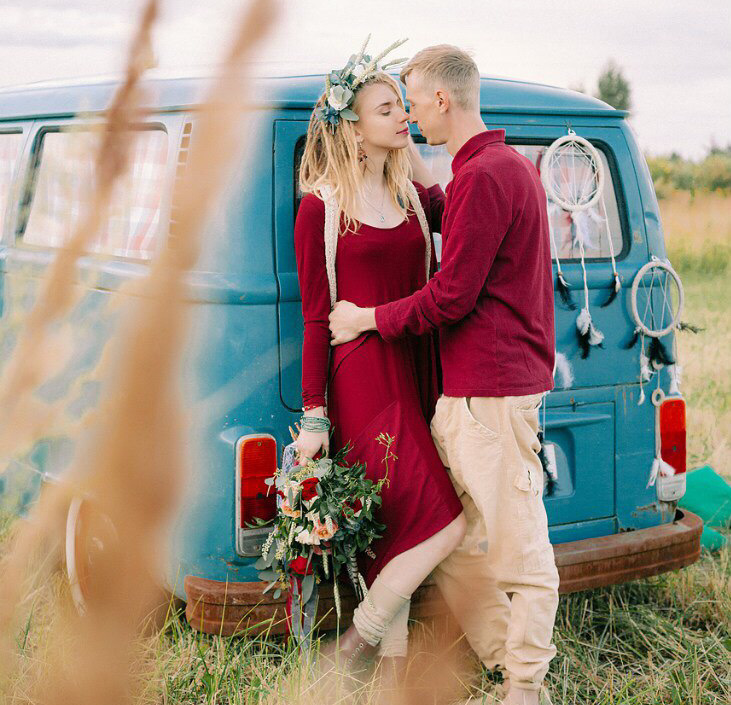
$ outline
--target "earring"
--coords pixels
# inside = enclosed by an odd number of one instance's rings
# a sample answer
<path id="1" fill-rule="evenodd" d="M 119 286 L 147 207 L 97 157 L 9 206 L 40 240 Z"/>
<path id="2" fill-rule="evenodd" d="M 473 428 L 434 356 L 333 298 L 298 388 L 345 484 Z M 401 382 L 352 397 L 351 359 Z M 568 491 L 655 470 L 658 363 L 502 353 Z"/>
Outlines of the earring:
<path id="1" fill-rule="evenodd" d="M 359 140 L 358 145 L 358 162 L 362 162 L 367 159 L 367 156 L 363 148 L 362 144 Z"/>

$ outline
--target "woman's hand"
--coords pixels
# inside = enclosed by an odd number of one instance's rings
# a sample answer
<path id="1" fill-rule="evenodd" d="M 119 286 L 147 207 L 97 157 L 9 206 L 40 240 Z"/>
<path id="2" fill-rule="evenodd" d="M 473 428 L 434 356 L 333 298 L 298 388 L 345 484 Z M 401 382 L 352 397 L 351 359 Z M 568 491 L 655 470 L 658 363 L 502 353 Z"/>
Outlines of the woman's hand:
<path id="1" fill-rule="evenodd" d="M 296 441 L 296 445 L 298 453 L 298 464 L 302 466 L 306 464 L 311 459 L 322 449 L 327 453 L 329 450 L 329 432 L 314 432 L 302 430 L 299 434 Z"/>
<path id="2" fill-rule="evenodd" d="M 329 452 L 329 431 L 317 432 L 300 430 L 295 442 L 298 453 L 298 464 L 303 466 L 321 450 Z M 325 408 L 321 406 L 304 411 L 304 416 L 325 417 Z"/>

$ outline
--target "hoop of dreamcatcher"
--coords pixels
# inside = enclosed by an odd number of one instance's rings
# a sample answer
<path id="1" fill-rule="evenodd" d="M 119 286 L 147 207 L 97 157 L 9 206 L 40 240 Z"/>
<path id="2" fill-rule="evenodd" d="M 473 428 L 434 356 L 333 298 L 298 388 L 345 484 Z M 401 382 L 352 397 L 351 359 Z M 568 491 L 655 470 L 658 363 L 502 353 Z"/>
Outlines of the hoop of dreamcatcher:
<path id="1" fill-rule="evenodd" d="M 681 280 L 669 262 L 653 257 L 650 261 L 643 265 L 634 277 L 630 295 L 630 307 L 635 326 L 633 336 L 625 348 L 630 349 L 640 342 L 640 394 L 639 405 L 645 402 L 643 383 L 650 381 L 655 373 L 664 366 L 668 367 L 671 378 L 669 393 L 673 395 L 679 394 L 679 368 L 677 364 L 677 338 L 673 338 L 673 351 L 669 351 L 660 338 L 681 327 L 681 318 L 684 302 L 684 292 Z M 646 350 L 646 338 L 651 338 Z M 659 390 L 660 380 L 658 374 L 657 382 Z"/>
<path id="2" fill-rule="evenodd" d="M 607 217 L 603 194 L 605 171 L 598 152 L 592 144 L 569 129 L 567 134 L 554 141 L 547 150 L 541 162 L 541 179 L 550 201 L 549 208 L 560 208 L 569 213 L 572 223 L 572 236 L 579 249 L 583 278 L 584 304 L 576 320 L 578 342 L 584 358 L 588 357 L 591 346 L 603 347 L 604 335 L 593 323 L 589 308 L 589 298 L 585 260 L 585 246 L 589 241 L 592 224 L 607 226 Z M 576 306 L 572 299 L 569 286 L 563 274 L 552 228 L 550 236 L 557 263 L 557 289 L 562 300 L 570 309 L 575 310 Z M 621 288 L 621 283 L 616 269 L 615 254 L 612 240 L 610 235 L 607 239 L 609 244 L 613 276 L 610 294 L 601 307 L 609 305 L 616 297 Z"/>

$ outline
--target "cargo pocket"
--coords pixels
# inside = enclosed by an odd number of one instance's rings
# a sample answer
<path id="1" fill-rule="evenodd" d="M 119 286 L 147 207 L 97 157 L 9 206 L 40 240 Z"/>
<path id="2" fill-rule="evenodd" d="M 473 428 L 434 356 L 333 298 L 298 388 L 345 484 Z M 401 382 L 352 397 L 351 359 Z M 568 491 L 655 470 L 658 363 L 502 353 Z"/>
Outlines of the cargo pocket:
<path id="1" fill-rule="evenodd" d="M 533 497 L 537 497 L 542 496 L 543 488 L 543 477 L 542 470 L 540 471 L 532 465 L 523 463 L 520 471 L 516 473 L 513 484 L 520 491 L 528 494 Z"/>
<path id="2" fill-rule="evenodd" d="M 463 397 L 463 407 L 469 426 L 487 439 L 491 441 L 497 440 L 499 436 L 498 432 L 489 427 L 475 416 L 471 407 L 470 404 L 474 403 L 475 397 Z"/>
<path id="3" fill-rule="evenodd" d="M 517 529 L 516 533 L 520 544 L 517 552 L 519 556 L 523 573 L 540 572 L 550 565 L 554 558 L 553 550 L 548 537 L 547 520 L 542 498 L 543 482 L 542 471 L 524 462 L 514 478 L 514 501 Z"/>

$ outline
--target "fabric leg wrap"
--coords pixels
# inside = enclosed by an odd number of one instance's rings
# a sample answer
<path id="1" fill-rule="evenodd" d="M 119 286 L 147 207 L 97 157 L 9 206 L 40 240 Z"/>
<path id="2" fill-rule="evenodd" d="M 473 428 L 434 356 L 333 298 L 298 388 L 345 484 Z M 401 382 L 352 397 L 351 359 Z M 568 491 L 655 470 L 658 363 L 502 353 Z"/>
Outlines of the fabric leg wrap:
<path id="1" fill-rule="evenodd" d="M 405 657 L 408 655 L 408 620 L 410 609 L 410 600 L 402 607 L 392 620 L 379 645 L 378 655 L 382 658 Z"/>
<path id="2" fill-rule="evenodd" d="M 377 646 L 383 637 L 396 614 L 409 602 L 409 598 L 398 594 L 386 585 L 379 575 L 374 581 L 364 600 L 359 604 L 354 613 L 353 624 L 364 640 L 372 646 Z"/>

